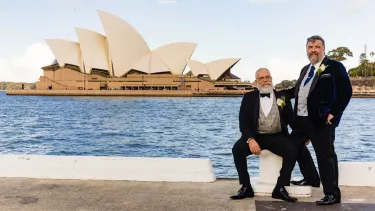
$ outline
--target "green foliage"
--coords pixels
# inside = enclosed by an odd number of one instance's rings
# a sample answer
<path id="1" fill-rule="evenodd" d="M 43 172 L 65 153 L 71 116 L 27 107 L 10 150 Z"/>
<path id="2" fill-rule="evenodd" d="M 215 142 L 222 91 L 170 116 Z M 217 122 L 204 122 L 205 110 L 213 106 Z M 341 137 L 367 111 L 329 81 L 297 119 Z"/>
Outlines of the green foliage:
<path id="1" fill-rule="evenodd" d="M 365 62 L 364 62 L 358 66 L 354 68 L 351 68 L 348 72 L 349 76 L 352 77 L 362 77 L 375 76 L 375 63 Z"/>
<path id="2" fill-rule="evenodd" d="M 343 61 L 347 59 L 346 57 L 353 57 L 353 53 L 346 47 L 339 47 L 337 48 L 332 50 L 328 52 L 327 57 L 328 55 L 328 58 L 339 61 Z"/>
<path id="3" fill-rule="evenodd" d="M 368 61 L 365 53 L 361 53 L 360 56 L 360 63 L 359 61 L 360 65 L 365 64 L 369 62 L 369 59 Z"/>
<path id="4" fill-rule="evenodd" d="M 296 80 L 288 81 L 290 80 L 283 80 L 283 81 L 275 86 L 275 88 L 279 90 L 280 89 L 285 89 L 294 87 L 296 83 Z"/>
<path id="5" fill-rule="evenodd" d="M 365 53 L 361 53 L 359 57 L 359 65 L 356 67 L 349 69 L 348 73 L 350 77 L 362 77 L 375 76 L 375 63 L 373 60 L 374 56 L 375 56 L 374 52 L 370 52 L 371 61 L 368 59 L 366 54 Z M 339 47 L 337 48 L 332 50 L 328 52 L 327 56 L 332 59 L 339 61 L 343 61 L 347 59 L 348 56 L 353 58 L 353 53 L 346 47 Z"/>

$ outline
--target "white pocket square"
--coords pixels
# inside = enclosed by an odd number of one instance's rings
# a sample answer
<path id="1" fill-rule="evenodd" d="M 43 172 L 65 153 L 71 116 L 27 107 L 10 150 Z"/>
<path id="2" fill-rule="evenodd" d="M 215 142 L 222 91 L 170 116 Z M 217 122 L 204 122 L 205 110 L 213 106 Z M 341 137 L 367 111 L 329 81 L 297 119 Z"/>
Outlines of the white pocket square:
<path id="1" fill-rule="evenodd" d="M 323 74 L 322 73 L 321 78 L 331 77 L 331 74 L 329 73 L 325 74 Z"/>

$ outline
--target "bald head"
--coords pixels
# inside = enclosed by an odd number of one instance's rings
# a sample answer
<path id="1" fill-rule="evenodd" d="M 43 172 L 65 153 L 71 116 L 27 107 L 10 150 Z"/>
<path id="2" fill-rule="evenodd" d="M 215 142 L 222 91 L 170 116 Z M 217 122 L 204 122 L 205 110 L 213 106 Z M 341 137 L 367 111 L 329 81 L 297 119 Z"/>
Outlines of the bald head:
<path id="1" fill-rule="evenodd" d="M 255 73 L 255 78 L 258 79 L 258 75 L 261 73 L 266 72 L 264 73 L 268 73 L 268 75 L 270 75 L 270 71 L 266 68 L 259 68 Z"/>

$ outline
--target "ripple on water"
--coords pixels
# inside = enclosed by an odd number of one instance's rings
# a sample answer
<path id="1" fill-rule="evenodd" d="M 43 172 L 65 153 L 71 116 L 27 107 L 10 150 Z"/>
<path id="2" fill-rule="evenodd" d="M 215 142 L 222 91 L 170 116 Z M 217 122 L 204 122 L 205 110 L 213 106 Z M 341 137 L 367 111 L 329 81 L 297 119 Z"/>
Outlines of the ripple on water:
<path id="1" fill-rule="evenodd" d="M 2 128 L 0 132 L 0 153 L 15 154 L 81 155 L 106 156 L 157 157 L 211 158 L 217 177 L 238 177 L 233 161 L 231 150 L 233 145 L 240 137 L 238 126 L 238 112 L 242 98 L 238 97 L 215 98 L 190 98 L 146 97 L 142 98 L 132 97 L 70 97 L 8 96 L 0 91 L 0 124 Z M 353 98 L 349 105 L 336 132 L 335 148 L 340 161 L 375 161 L 375 135 L 374 131 L 375 127 L 371 118 L 375 116 L 375 99 L 363 99 Z M 258 172 L 259 157 L 249 155 L 248 162 L 250 176 L 256 176 Z M 316 160 L 313 149 L 309 146 L 315 162 Z M 296 171 L 297 177 L 299 173 L 298 166 Z"/>

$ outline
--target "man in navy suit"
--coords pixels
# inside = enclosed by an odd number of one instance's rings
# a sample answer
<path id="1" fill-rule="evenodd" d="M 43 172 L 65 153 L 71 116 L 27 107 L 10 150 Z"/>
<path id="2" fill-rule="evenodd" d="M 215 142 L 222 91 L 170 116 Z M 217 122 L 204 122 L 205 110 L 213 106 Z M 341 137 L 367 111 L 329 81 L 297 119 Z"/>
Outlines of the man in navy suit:
<path id="1" fill-rule="evenodd" d="M 304 179 L 300 181 L 292 181 L 291 183 L 295 185 L 310 185 L 314 187 L 320 187 L 319 177 L 310 153 L 305 145 L 306 140 L 310 140 L 315 151 L 317 159 L 318 167 L 325 197 L 320 200 L 316 201 L 316 205 L 329 205 L 341 202 L 341 193 L 338 184 L 338 162 L 334 147 L 335 133 L 335 129 L 339 124 L 341 117 L 351 98 L 352 94 L 352 87 L 346 70 L 342 63 L 328 58 L 325 54 L 325 42 L 323 38 L 319 36 L 312 36 L 307 39 L 306 48 L 308 58 L 311 63 L 303 67 L 295 87 L 286 91 L 291 98 L 295 98 L 294 113 L 294 127 L 291 136 L 296 143 L 299 149 L 299 156 L 297 160 L 299 164 Z"/>
<path id="2" fill-rule="evenodd" d="M 298 154 L 297 146 L 289 139 L 288 125 L 292 128 L 293 116 L 293 108 L 290 100 L 285 93 L 273 90 L 272 78 L 268 69 L 264 68 L 260 68 L 256 73 L 256 81 L 258 89 L 245 94 L 242 100 L 239 115 L 239 126 L 242 136 L 234 145 L 232 150 L 234 161 L 239 177 L 239 182 L 242 186 L 238 192 L 230 198 L 233 199 L 242 199 L 250 197 L 254 197 L 254 192 L 250 183 L 250 179 L 247 169 L 247 156 L 252 154 L 259 155 L 263 149 L 267 149 L 283 158 L 282 167 L 276 184 L 272 194 L 272 198 L 281 199 L 290 202 L 295 202 L 297 199 L 289 195 L 285 187 L 290 185 L 291 173 L 295 165 Z"/>

